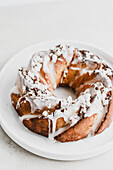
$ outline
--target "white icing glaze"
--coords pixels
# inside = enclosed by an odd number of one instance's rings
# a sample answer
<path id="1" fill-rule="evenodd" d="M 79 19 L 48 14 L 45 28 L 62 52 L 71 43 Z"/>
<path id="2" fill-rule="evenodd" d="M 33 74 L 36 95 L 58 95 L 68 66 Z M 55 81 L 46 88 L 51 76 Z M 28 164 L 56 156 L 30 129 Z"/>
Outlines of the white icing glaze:
<path id="1" fill-rule="evenodd" d="M 22 121 L 21 122 L 23 122 L 23 120 L 27 119 L 26 120 L 33 118 L 41 118 L 41 115 L 24 115 L 18 118 Z"/>
<path id="2" fill-rule="evenodd" d="M 70 69 L 73 70 L 80 70 L 80 68 L 74 67 L 71 66 Z"/>
<path id="3" fill-rule="evenodd" d="M 58 58 L 59 61 L 63 62 L 64 60 L 62 58 Z"/>
<path id="4" fill-rule="evenodd" d="M 49 139 L 53 141 L 55 136 L 56 136 L 62 133 L 71 127 L 69 126 L 71 125 L 67 125 L 67 126 L 60 128 L 56 131 L 52 133 L 49 133 Z"/>
<path id="5" fill-rule="evenodd" d="M 85 61 L 85 62 L 89 61 L 87 62 L 94 62 L 98 63 L 98 64 L 102 62 L 102 61 L 99 57 L 88 51 L 81 52 L 83 51 L 81 50 L 76 49 L 76 53 L 77 57 L 73 60 L 72 64 L 76 63 L 77 61 L 81 62 Z M 84 54 L 83 55 L 83 53 L 84 53 Z"/>
<path id="6" fill-rule="evenodd" d="M 96 131 L 97 130 L 102 119 L 104 117 L 107 110 L 108 104 L 109 104 L 109 100 L 106 100 L 106 95 L 109 91 L 109 89 L 107 88 L 105 88 L 104 87 L 102 83 L 98 82 L 95 84 L 94 84 L 96 89 L 97 86 L 98 88 L 99 89 L 94 92 L 96 94 L 96 97 L 95 97 L 93 102 L 92 103 L 90 107 L 87 111 L 85 115 L 85 117 L 89 117 L 96 113 L 98 114 L 98 116 L 97 120 L 92 129 L 92 133 Z M 103 88 L 105 89 L 103 91 L 100 90 Z M 92 90 L 94 91 L 94 89 Z"/>

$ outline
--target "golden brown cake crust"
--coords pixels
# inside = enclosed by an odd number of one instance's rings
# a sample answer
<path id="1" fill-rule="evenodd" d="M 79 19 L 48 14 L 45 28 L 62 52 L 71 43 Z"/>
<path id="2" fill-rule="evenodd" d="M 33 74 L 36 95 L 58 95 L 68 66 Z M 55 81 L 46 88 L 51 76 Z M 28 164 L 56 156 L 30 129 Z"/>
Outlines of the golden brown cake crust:
<path id="1" fill-rule="evenodd" d="M 92 115 L 91 117 L 87 117 L 81 120 L 75 125 L 66 131 L 59 135 L 55 137 L 56 140 L 61 142 L 65 142 L 76 141 L 84 138 L 87 137 L 88 134 L 90 133 L 91 129 L 95 122 L 97 118 L 97 114 Z"/>
<path id="2" fill-rule="evenodd" d="M 47 137 L 48 135 L 49 126 L 48 123 L 48 119 L 38 118 L 34 118 L 30 119 L 25 119 L 24 118 L 23 123 L 25 126 L 26 127 L 33 132 L 34 132 Z"/>

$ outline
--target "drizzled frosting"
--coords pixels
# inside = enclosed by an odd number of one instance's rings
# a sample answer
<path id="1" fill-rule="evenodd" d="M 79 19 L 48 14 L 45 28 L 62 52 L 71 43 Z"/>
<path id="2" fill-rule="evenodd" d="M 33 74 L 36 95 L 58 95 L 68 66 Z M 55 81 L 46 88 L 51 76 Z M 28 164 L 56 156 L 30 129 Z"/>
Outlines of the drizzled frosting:
<path id="1" fill-rule="evenodd" d="M 20 107 L 21 102 L 29 101 L 31 108 L 31 113 L 33 114 L 37 109 L 41 111 L 44 109 L 40 116 L 47 118 L 50 125 L 51 120 L 52 122 L 52 133 L 49 126 L 49 137 L 52 138 L 74 125 L 81 119 L 88 117 L 96 113 L 98 114 L 98 118 L 96 124 L 93 126 L 92 131 L 95 131 L 98 127 L 101 120 L 106 113 L 108 109 L 111 98 L 110 93 L 112 90 L 112 83 L 111 79 L 113 72 L 109 67 L 105 65 L 101 59 L 97 56 L 87 51 L 83 50 L 76 49 L 72 47 L 65 45 L 59 45 L 54 48 L 47 51 L 43 51 L 41 52 L 35 53 L 31 59 L 27 68 L 20 68 L 18 71 L 17 83 L 17 87 L 22 96 L 18 100 L 16 108 Z M 72 100 L 72 97 L 70 96 L 64 99 L 60 99 L 54 96 L 48 82 L 47 83 L 48 73 L 50 76 L 50 80 L 52 84 L 54 89 L 56 88 L 55 69 L 55 64 L 59 61 L 63 63 L 65 59 L 66 63 L 66 69 L 62 73 L 62 77 L 60 83 L 61 85 L 68 74 L 69 68 L 74 71 L 79 71 L 79 74 L 74 78 L 73 82 L 80 76 L 85 75 L 83 74 L 89 73 L 89 76 L 93 74 L 96 75 L 93 81 L 87 81 L 83 84 L 85 85 L 89 84 L 91 88 L 88 88 L 84 91 L 80 93 L 75 100 Z M 63 118 L 65 122 L 65 126 L 56 132 L 56 123 L 59 118 Z M 27 116 L 22 116 L 21 120 L 38 117 L 39 115 L 25 115 Z M 84 67 L 77 67 L 77 63 L 84 63 L 87 65 Z M 95 65 L 95 70 L 89 67 L 90 64 Z M 79 85 L 81 86 L 74 91 L 76 91 L 84 85 Z M 98 108 L 96 111 L 95 109 L 95 105 L 99 105 L 96 108 Z M 50 108 L 55 109 L 50 113 Z M 71 88 L 72 82 L 69 85 Z M 43 76 L 41 69 L 44 73 Z M 21 100 L 23 98 L 26 100 Z M 13 93 L 13 90 L 10 92 Z"/>

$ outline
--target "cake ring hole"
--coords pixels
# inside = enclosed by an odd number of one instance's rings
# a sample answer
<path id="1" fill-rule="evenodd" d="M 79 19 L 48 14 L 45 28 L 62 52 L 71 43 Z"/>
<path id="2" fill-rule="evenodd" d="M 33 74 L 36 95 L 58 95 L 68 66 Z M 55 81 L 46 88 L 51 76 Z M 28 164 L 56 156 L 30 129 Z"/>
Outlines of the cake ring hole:
<path id="1" fill-rule="evenodd" d="M 54 95 L 58 98 L 62 98 L 60 99 L 66 98 L 70 96 L 71 96 L 73 100 L 76 99 L 76 95 L 73 89 L 67 86 L 60 86 L 56 88 L 54 92 Z"/>

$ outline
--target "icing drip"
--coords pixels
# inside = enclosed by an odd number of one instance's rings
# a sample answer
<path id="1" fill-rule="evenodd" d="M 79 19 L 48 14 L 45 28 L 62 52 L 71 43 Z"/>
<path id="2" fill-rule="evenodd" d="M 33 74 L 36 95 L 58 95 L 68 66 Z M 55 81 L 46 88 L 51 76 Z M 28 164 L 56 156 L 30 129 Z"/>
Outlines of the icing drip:
<path id="1" fill-rule="evenodd" d="M 80 68 L 74 67 L 71 66 L 70 69 L 73 70 L 80 70 Z"/>
<path id="2" fill-rule="evenodd" d="M 24 119 L 25 120 L 33 118 L 41 118 L 41 115 L 24 115 L 20 117 L 19 117 L 21 121 L 22 123 Z"/>
<path id="3" fill-rule="evenodd" d="M 63 59 L 62 58 L 58 58 L 59 61 L 63 62 Z"/>

